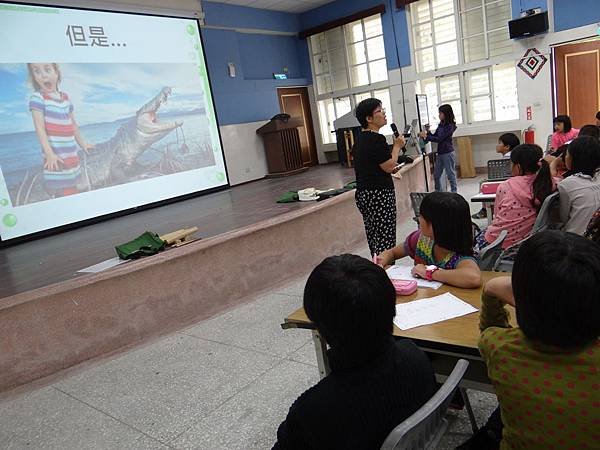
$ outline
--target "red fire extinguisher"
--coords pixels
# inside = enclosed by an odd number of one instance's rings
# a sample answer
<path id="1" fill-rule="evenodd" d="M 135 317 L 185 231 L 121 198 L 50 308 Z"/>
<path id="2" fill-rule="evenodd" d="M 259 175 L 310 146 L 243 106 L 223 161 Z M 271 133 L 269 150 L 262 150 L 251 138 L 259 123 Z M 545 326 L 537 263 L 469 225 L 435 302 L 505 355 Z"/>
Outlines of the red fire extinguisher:
<path id="1" fill-rule="evenodd" d="M 524 142 L 527 144 L 535 144 L 535 137 L 533 124 L 526 129 L 524 130 L 523 135 Z"/>

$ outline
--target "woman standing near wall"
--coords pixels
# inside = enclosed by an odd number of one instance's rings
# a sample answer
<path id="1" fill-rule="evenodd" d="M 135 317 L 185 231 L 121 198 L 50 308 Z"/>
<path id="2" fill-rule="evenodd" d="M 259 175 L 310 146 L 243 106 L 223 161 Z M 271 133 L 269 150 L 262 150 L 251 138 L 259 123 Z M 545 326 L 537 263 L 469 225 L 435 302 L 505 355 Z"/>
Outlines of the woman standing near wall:
<path id="1" fill-rule="evenodd" d="M 370 98 L 360 102 L 356 108 L 355 115 L 362 128 L 354 149 L 354 164 L 357 184 L 356 195 L 357 206 L 363 217 L 367 239 L 371 254 L 378 254 L 396 246 L 396 203 L 394 185 L 391 174 L 398 170 L 397 163 L 400 150 L 406 144 L 403 137 L 394 138 L 394 143 L 391 152 L 388 146 L 384 135 L 379 133 L 380 128 L 387 124 L 387 119 L 380 99 Z"/>
<path id="2" fill-rule="evenodd" d="M 429 125 L 425 126 L 427 130 L 420 133 L 421 138 L 429 142 L 438 142 L 437 155 L 434 171 L 435 191 L 446 191 L 446 186 L 442 186 L 441 181 L 443 171 L 445 171 L 451 187 L 451 192 L 457 192 L 457 182 L 455 164 L 455 156 L 452 137 L 456 129 L 455 115 L 450 104 L 444 104 L 439 107 L 439 118 L 440 122 L 434 134 L 429 132 Z"/>

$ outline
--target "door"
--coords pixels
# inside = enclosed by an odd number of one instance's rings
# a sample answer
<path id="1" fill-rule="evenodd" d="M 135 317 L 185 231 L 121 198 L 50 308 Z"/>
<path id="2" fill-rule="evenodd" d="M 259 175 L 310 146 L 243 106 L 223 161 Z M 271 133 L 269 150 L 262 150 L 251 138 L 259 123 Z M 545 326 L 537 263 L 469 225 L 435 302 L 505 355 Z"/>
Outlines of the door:
<path id="1" fill-rule="evenodd" d="M 302 124 L 298 129 L 300 140 L 303 166 L 307 166 L 318 165 L 318 160 L 312 119 L 308 97 L 308 90 L 305 86 L 298 88 L 278 88 L 277 90 L 281 111 L 290 115 L 291 117 L 300 119 Z"/>
<path id="2" fill-rule="evenodd" d="M 573 125 L 577 129 L 584 125 L 595 123 L 595 115 L 600 109 L 600 38 L 591 41 L 562 45 L 554 48 L 554 75 L 556 82 L 556 95 L 555 102 L 557 115 L 569 115 Z"/>

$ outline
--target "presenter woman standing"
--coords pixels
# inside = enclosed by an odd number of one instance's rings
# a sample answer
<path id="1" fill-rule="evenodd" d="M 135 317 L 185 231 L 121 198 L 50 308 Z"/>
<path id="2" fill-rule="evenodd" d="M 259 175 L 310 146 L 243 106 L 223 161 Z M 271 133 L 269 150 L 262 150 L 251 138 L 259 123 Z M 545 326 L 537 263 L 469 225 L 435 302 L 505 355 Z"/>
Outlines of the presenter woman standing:
<path id="1" fill-rule="evenodd" d="M 401 136 L 395 138 L 392 150 L 388 147 L 385 136 L 379 133 L 380 129 L 388 123 L 380 100 L 371 97 L 360 102 L 356 108 L 355 115 L 362 128 L 354 149 L 354 164 L 357 184 L 356 195 L 357 206 L 363 217 L 367 239 L 371 254 L 377 255 L 384 251 L 394 247 L 396 243 L 396 203 L 394 185 L 391 175 L 399 169 L 397 162 L 400 150 L 405 146 L 405 139 Z"/>

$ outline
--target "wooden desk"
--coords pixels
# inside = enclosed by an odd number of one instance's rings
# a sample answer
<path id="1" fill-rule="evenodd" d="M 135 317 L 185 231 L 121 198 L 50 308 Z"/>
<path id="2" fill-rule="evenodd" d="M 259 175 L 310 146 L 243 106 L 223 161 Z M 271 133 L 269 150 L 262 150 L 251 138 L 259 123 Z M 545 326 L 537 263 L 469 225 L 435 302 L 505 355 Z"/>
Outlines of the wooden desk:
<path id="1" fill-rule="evenodd" d="M 479 311 L 468 315 L 403 331 L 394 325 L 393 336 L 412 339 L 430 358 L 439 382 L 443 382 L 449 374 L 458 359 L 462 358 L 468 360 L 470 364 L 466 374 L 461 383 L 461 387 L 490 392 L 495 392 L 487 376 L 487 369 L 479 353 L 477 345 L 479 337 Z M 329 368 L 326 351 L 326 344 L 306 315 L 304 309 L 300 308 L 285 318 L 282 328 L 300 328 L 312 330 L 317 356 L 317 360 L 321 377 L 326 376 L 329 372 Z M 417 299 L 428 298 L 448 292 L 479 309 L 481 308 L 481 288 L 475 289 L 464 289 L 444 285 L 437 289 L 425 289 L 419 288 L 412 296 L 397 296 L 396 303 L 402 303 Z M 483 272 L 482 277 L 484 282 L 492 278 L 505 275 L 499 272 Z M 511 310 L 511 322 L 514 327 L 514 310 Z"/>
<path id="2" fill-rule="evenodd" d="M 493 216 L 493 206 L 496 198 L 496 194 L 487 194 L 479 193 L 471 198 L 471 202 L 481 202 L 486 210 L 487 212 L 487 219 L 488 225 L 491 224 Z"/>

